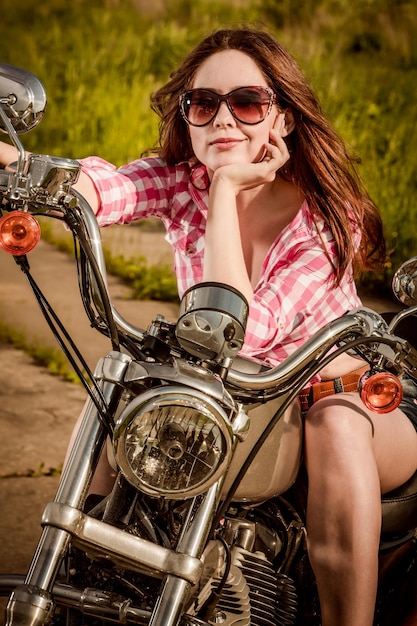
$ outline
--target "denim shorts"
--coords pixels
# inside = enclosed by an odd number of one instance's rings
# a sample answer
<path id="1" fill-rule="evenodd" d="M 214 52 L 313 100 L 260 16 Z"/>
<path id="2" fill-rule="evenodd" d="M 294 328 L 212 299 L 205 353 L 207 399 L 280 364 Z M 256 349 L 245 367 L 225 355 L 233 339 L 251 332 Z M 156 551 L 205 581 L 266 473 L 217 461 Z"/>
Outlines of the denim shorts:
<path id="1" fill-rule="evenodd" d="M 404 395 L 399 407 L 407 416 L 413 424 L 417 432 L 417 380 L 405 374 L 401 379 Z"/>

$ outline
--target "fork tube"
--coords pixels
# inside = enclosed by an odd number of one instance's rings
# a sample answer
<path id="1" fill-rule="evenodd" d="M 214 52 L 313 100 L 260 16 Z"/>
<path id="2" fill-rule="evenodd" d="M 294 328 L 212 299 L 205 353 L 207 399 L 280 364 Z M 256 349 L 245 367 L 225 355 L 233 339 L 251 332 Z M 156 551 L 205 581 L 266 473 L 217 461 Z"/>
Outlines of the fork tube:
<path id="1" fill-rule="evenodd" d="M 201 557 L 211 528 L 211 524 L 215 513 L 223 481 L 223 478 L 209 489 L 202 502 L 200 497 L 196 497 L 189 511 L 176 551 L 180 553 L 184 553 L 197 558 Z M 159 597 L 148 626 L 175 626 L 180 620 L 191 585 L 182 579 L 169 575 L 165 579 Z"/>
<path id="2" fill-rule="evenodd" d="M 43 531 L 34 556 L 23 585 L 19 586 L 12 594 L 6 609 L 7 619 L 6 626 L 22 624 L 29 626 L 39 626 L 49 622 L 53 608 L 51 590 L 65 554 L 71 535 L 62 529 L 46 526 Z M 83 418 L 56 494 L 55 501 L 76 508 L 82 507 L 108 433 L 98 418 L 96 405 L 90 400 L 85 406 Z M 114 352 L 99 362 L 97 369 L 99 375 L 108 379 L 99 383 L 107 404 L 112 404 L 121 393 L 121 387 L 118 383 L 123 378 L 123 373 L 130 358 L 122 354 Z"/>
<path id="3" fill-rule="evenodd" d="M 97 410 L 91 399 L 85 408 L 85 413 L 72 451 L 61 479 L 54 501 L 78 508 L 82 506 L 104 444 L 106 433 L 104 427 L 97 418 Z M 26 583 L 40 587 L 44 589 L 49 589 L 54 580 L 67 546 L 69 535 L 66 531 L 46 526 L 43 531 L 37 550 L 26 577 Z"/>

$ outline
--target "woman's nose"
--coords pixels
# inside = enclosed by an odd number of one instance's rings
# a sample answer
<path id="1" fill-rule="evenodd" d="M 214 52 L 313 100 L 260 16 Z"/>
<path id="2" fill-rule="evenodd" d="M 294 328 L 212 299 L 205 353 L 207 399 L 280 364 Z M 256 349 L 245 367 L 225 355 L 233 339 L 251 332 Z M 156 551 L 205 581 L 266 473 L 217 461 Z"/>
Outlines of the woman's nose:
<path id="1" fill-rule="evenodd" d="M 217 113 L 214 119 L 214 126 L 226 126 L 235 125 L 235 120 L 231 112 L 228 107 L 226 102 L 221 102 Z"/>

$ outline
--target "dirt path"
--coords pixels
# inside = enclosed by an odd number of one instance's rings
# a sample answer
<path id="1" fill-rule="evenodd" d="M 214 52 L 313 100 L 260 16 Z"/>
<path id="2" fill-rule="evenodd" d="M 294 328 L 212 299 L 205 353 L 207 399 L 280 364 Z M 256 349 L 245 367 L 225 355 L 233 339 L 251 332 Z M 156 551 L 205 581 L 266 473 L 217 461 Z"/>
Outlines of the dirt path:
<path id="1" fill-rule="evenodd" d="M 86 393 L 81 385 L 71 384 L 51 375 L 43 368 L 36 366 L 30 357 L 8 345 L 0 345 L 0 374 L 2 382 L 0 386 L 0 573 L 26 573 L 41 532 L 40 519 L 45 504 L 54 498 L 59 479 L 56 470 L 61 467 L 72 428 L 85 401 Z M 79 296 L 75 267 L 70 257 L 42 241 L 29 257 L 33 275 L 82 351 L 92 369 L 98 359 L 110 350 L 109 340 L 90 327 Z M 24 334 L 29 342 L 54 348 L 58 346 L 41 314 L 28 283 L 12 257 L 0 252 L 0 322 Z M 150 302 L 133 302 L 125 299 L 126 289 L 117 279 L 108 277 L 116 308 L 128 320 L 140 328 L 145 328 L 157 311 L 173 321 L 177 317 L 177 306 L 173 304 Z M 155 254 L 157 239 L 148 238 L 148 255 Z M 0 611 L 0 626 L 4 616 Z M 5 601 L 0 601 L 1 608 Z"/>

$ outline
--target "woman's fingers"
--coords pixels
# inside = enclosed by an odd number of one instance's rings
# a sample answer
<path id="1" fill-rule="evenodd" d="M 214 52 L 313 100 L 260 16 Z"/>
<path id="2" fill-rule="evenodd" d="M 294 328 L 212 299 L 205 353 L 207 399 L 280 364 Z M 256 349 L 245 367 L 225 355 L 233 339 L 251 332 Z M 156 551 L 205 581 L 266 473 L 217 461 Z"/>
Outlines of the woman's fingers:
<path id="1" fill-rule="evenodd" d="M 227 180 L 234 186 L 237 192 L 245 189 L 249 189 L 266 182 L 272 182 L 276 176 L 276 172 L 288 161 L 290 157 L 287 146 L 283 138 L 286 134 L 285 125 L 285 114 L 280 114 L 277 118 L 273 128 L 270 131 L 269 142 L 265 144 L 265 153 L 260 161 L 244 164 L 232 164 L 220 167 L 215 174 L 216 178 Z"/>

